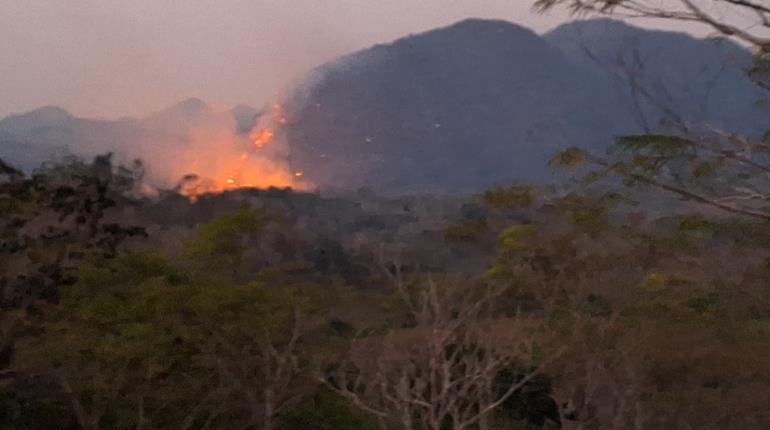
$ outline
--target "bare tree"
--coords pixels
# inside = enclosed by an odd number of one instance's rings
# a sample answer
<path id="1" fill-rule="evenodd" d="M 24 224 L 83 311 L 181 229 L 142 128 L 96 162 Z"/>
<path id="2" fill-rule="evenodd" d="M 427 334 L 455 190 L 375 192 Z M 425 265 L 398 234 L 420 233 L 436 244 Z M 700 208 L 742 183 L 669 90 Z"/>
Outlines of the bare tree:
<path id="1" fill-rule="evenodd" d="M 247 338 L 232 334 L 209 324 L 205 325 L 206 335 L 200 344 L 205 356 L 212 364 L 218 375 L 219 385 L 210 393 L 212 398 L 229 397 L 236 400 L 235 404 L 247 411 L 246 427 L 273 430 L 276 416 L 303 393 L 302 374 L 305 370 L 301 342 L 311 327 L 310 319 L 304 316 L 295 308 L 288 332 L 276 335 L 266 328 Z"/>
<path id="2" fill-rule="evenodd" d="M 440 285 L 429 280 L 419 290 L 410 307 L 412 327 L 390 331 L 387 335 L 367 337 L 354 341 L 350 349 L 349 366 L 339 366 L 334 370 L 317 374 L 320 381 L 359 408 L 378 417 L 385 422 L 395 422 L 405 429 L 422 428 L 436 430 L 449 426 L 456 430 L 475 428 L 486 429 L 491 414 L 563 351 L 559 351 L 542 358 L 536 366 L 530 367 L 537 324 L 533 320 L 525 318 L 492 318 L 494 302 L 505 290 L 494 288 L 471 288 L 450 283 Z M 498 377 L 502 371 L 512 368 L 528 369 L 513 381 L 501 387 Z"/>

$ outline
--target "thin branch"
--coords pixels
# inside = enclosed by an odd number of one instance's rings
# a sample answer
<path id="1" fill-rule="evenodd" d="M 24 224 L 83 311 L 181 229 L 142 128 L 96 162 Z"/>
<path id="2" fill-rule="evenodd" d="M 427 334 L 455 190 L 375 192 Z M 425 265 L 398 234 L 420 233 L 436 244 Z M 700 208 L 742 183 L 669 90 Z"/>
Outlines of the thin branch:
<path id="1" fill-rule="evenodd" d="M 610 168 L 622 176 L 653 186 L 691 200 L 726 211 L 731 213 L 743 215 L 768 221 L 770 221 L 770 213 L 749 209 L 741 208 L 734 205 L 722 202 L 716 199 L 693 192 L 680 187 L 665 183 L 654 178 L 640 174 L 620 170 L 608 162 L 592 155 L 588 155 L 587 158 L 590 162 L 606 168 Z"/>
<path id="2" fill-rule="evenodd" d="M 473 417 L 462 424 L 461 428 L 466 427 L 478 421 L 483 416 L 491 412 L 496 409 L 506 401 L 511 396 L 528 382 L 541 373 L 546 366 L 566 352 L 567 348 L 563 347 L 544 361 L 535 369 L 515 384 L 511 385 L 506 392 L 493 402 L 487 405 L 483 408 Z"/>

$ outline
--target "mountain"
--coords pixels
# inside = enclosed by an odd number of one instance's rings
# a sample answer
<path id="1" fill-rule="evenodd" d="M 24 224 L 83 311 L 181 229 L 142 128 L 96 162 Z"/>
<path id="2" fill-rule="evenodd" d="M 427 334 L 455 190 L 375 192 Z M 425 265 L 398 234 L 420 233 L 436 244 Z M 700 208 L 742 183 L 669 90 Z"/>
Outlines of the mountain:
<path id="1" fill-rule="evenodd" d="M 74 118 L 66 111 L 56 106 L 45 106 L 36 110 L 21 114 L 8 116 L 0 121 L 0 157 L 12 165 L 28 169 L 37 166 L 42 162 L 54 156 L 66 154 L 65 143 L 57 140 L 42 142 L 33 145 L 28 142 L 33 139 L 35 134 L 60 127 L 66 127 Z"/>
<path id="2" fill-rule="evenodd" d="M 744 134 L 761 134 L 770 129 L 768 95 L 749 80 L 745 72 L 752 64 L 752 55 L 740 46 L 723 38 L 698 39 L 683 33 L 644 30 L 615 20 L 596 19 L 568 23 L 546 34 L 545 39 L 559 48 L 572 59 L 592 69 L 607 81 L 613 83 L 613 88 L 625 98 L 634 101 L 633 111 L 640 126 L 653 129 L 665 118 L 675 121 L 681 119 L 692 124 L 707 124 Z"/>
<path id="3" fill-rule="evenodd" d="M 291 116 L 294 120 L 289 136 L 293 162 L 310 179 L 321 184 L 355 187 L 364 186 L 388 190 L 470 190 L 516 179 L 543 179 L 546 174 L 543 167 L 549 157 L 560 148 L 576 143 L 591 144 L 597 138 L 605 140 L 632 124 L 614 108 L 620 101 L 608 92 L 602 92 L 593 72 L 572 60 L 530 30 L 502 21 L 467 20 L 452 26 L 409 37 L 347 56 L 319 68 Z M 586 109 L 586 101 L 594 98 L 592 110 Z"/>
<path id="4" fill-rule="evenodd" d="M 596 149 L 608 146 L 616 135 L 642 132 L 660 126 L 662 114 L 647 101 L 639 102 L 611 66 L 599 65 L 590 58 L 595 49 L 602 59 L 643 46 L 645 84 L 669 86 L 658 93 L 670 93 L 667 109 L 680 113 L 687 122 L 712 121 L 728 129 L 757 134 L 761 128 L 764 96 L 746 80 L 741 69 L 750 54 L 731 43 L 696 39 L 676 33 L 643 30 L 610 21 L 579 21 L 563 26 L 543 37 L 509 22 L 471 19 L 443 28 L 408 37 L 348 55 L 316 69 L 288 103 L 292 123 L 288 135 L 294 169 L 304 171 L 307 178 L 322 186 L 357 188 L 362 186 L 391 191 L 433 191 L 478 190 L 500 182 L 552 180 L 546 161 L 559 149 L 575 145 Z M 590 50 L 587 54 L 571 37 L 583 32 Z M 741 60 L 724 62 L 726 53 Z M 640 119 L 639 104 L 646 119 Z M 698 105 L 711 96 L 705 107 Z"/>
<path id="5" fill-rule="evenodd" d="M 65 110 L 55 106 L 45 106 L 33 111 L 21 114 L 8 116 L 0 121 L 0 128 L 4 133 L 13 134 L 20 134 L 27 133 L 36 128 L 57 126 L 67 122 L 73 119 L 72 115 Z"/>
<path id="6" fill-rule="evenodd" d="M 22 114 L 10 116 L 0 121 L 0 157 L 12 164 L 26 170 L 34 169 L 43 162 L 69 155 L 89 157 L 109 151 L 115 152 L 119 161 L 128 161 L 135 158 L 142 158 L 151 166 L 167 163 L 169 159 L 177 159 L 202 135 L 212 139 L 218 133 L 244 133 L 251 129 L 259 114 L 255 109 L 242 105 L 228 111 L 216 111 L 200 99 L 191 98 L 142 118 L 124 118 L 116 120 L 100 120 L 75 117 L 61 108 L 49 106 Z M 180 178 L 162 177 L 163 169 L 155 168 L 156 178 L 165 183 L 172 182 Z"/>
<path id="7" fill-rule="evenodd" d="M 143 127 L 159 131 L 173 132 L 181 130 L 186 130 L 203 122 L 215 114 L 214 110 L 202 100 L 196 97 L 192 97 L 177 103 L 160 111 L 152 113 L 141 120 Z"/>
<path id="8" fill-rule="evenodd" d="M 611 144 L 616 136 L 664 129 L 677 122 L 692 128 L 706 124 L 759 137 L 770 128 L 770 97 L 749 81 L 744 72 L 753 59 L 746 49 L 723 39 L 699 39 L 680 33 L 640 29 L 621 22 L 601 19 L 570 22 L 542 36 L 506 21 L 471 19 L 353 53 L 317 67 L 283 104 L 288 123 L 281 127 L 289 147 L 291 168 L 322 188 L 353 189 L 364 187 L 380 191 L 411 192 L 474 191 L 514 181 L 544 182 L 558 179 L 547 166 L 547 160 L 561 149 L 574 145 L 600 150 Z M 227 111 L 215 110 L 198 98 L 191 98 L 145 117 L 114 120 L 83 119 L 51 106 L 0 120 L 0 158 L 29 170 L 47 158 L 69 153 L 87 156 L 115 150 L 118 160 L 145 159 L 167 185 L 192 169 L 209 168 L 220 176 L 234 164 L 221 156 L 222 148 L 250 130 L 263 112 L 241 104 Z"/>

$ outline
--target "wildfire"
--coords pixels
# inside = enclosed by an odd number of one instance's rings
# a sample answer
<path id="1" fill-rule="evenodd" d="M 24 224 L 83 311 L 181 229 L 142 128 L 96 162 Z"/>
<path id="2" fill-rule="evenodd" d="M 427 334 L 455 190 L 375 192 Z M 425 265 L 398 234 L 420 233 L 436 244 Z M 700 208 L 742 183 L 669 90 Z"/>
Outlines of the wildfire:
<path id="1" fill-rule="evenodd" d="M 259 149 L 263 147 L 269 143 L 273 138 L 275 134 L 271 129 L 263 129 L 261 130 L 257 130 L 251 133 L 250 137 L 255 147 Z"/>
<path id="2" fill-rule="evenodd" d="M 286 125 L 288 121 L 283 108 L 280 104 L 273 104 L 271 108 L 271 113 L 267 122 L 264 126 L 255 128 L 250 134 L 250 138 L 256 148 L 261 149 L 272 141 L 275 136 L 275 129 L 279 126 Z"/>
<path id="3" fill-rule="evenodd" d="M 284 125 L 288 123 L 288 119 L 285 114 L 283 107 L 279 104 L 273 104 L 272 109 L 272 115 L 278 123 Z"/>
<path id="4" fill-rule="evenodd" d="M 188 162 L 180 160 L 188 169 L 200 174 L 200 178 L 186 183 L 181 192 L 194 201 L 198 195 L 245 187 L 291 187 L 297 189 L 307 188 L 309 184 L 305 181 L 303 171 L 290 171 L 288 163 L 288 148 L 283 137 L 283 128 L 289 121 L 281 104 L 273 104 L 267 114 L 263 116 L 246 138 L 237 135 L 231 130 L 205 130 L 194 137 L 196 144 L 188 156 Z"/>

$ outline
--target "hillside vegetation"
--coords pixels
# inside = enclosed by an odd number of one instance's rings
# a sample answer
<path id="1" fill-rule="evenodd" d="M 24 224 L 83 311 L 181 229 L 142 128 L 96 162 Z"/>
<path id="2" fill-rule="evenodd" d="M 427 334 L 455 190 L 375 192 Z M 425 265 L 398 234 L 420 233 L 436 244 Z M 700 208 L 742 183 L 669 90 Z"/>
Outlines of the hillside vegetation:
<path id="1" fill-rule="evenodd" d="M 472 20 L 369 49 L 320 68 L 322 79 L 311 80 L 276 119 L 292 144 L 292 170 L 322 186 L 313 193 L 281 188 L 228 187 L 225 192 L 184 195 L 183 184 L 148 195 L 143 161 L 125 164 L 108 154 L 47 163 L 32 171 L 0 159 L 0 429 L 483 430 L 524 429 L 770 429 L 770 139 L 767 112 L 770 40 L 699 7 L 709 1 L 537 0 L 539 9 L 567 6 L 577 13 L 623 13 L 701 23 L 756 50 L 752 53 L 727 40 L 703 41 L 672 33 L 650 33 L 605 20 L 568 24 L 543 37 L 508 23 Z M 81 121 L 51 107 L 0 122 L 0 139 L 24 135 L 85 137 L 71 132 Z M 166 124 L 212 113 L 197 99 L 145 119 Z M 756 17 L 761 28 L 770 23 L 770 9 L 759 2 L 711 0 Z M 223 114 L 248 130 L 258 113 L 244 106 Z M 113 129 L 114 124 L 87 122 L 94 130 Z M 543 179 L 549 170 L 560 172 L 552 185 Z"/>
<path id="2" fill-rule="evenodd" d="M 686 209 L 686 214 L 647 216 L 632 192 L 563 192 L 521 185 L 495 188 L 478 195 L 440 197 L 431 195 L 383 198 L 364 193 L 333 197 L 277 189 L 236 191 L 202 197 L 194 203 L 171 192 L 151 201 L 134 194 L 132 170 L 113 166 L 107 156 L 90 163 L 77 163 L 25 176 L 5 165 L 2 184 L 2 371 L 0 420 L 9 428 L 260 428 L 264 429 L 477 428 L 763 428 L 770 422 L 763 393 L 769 392 L 770 326 L 770 233 L 765 222 Z"/>

